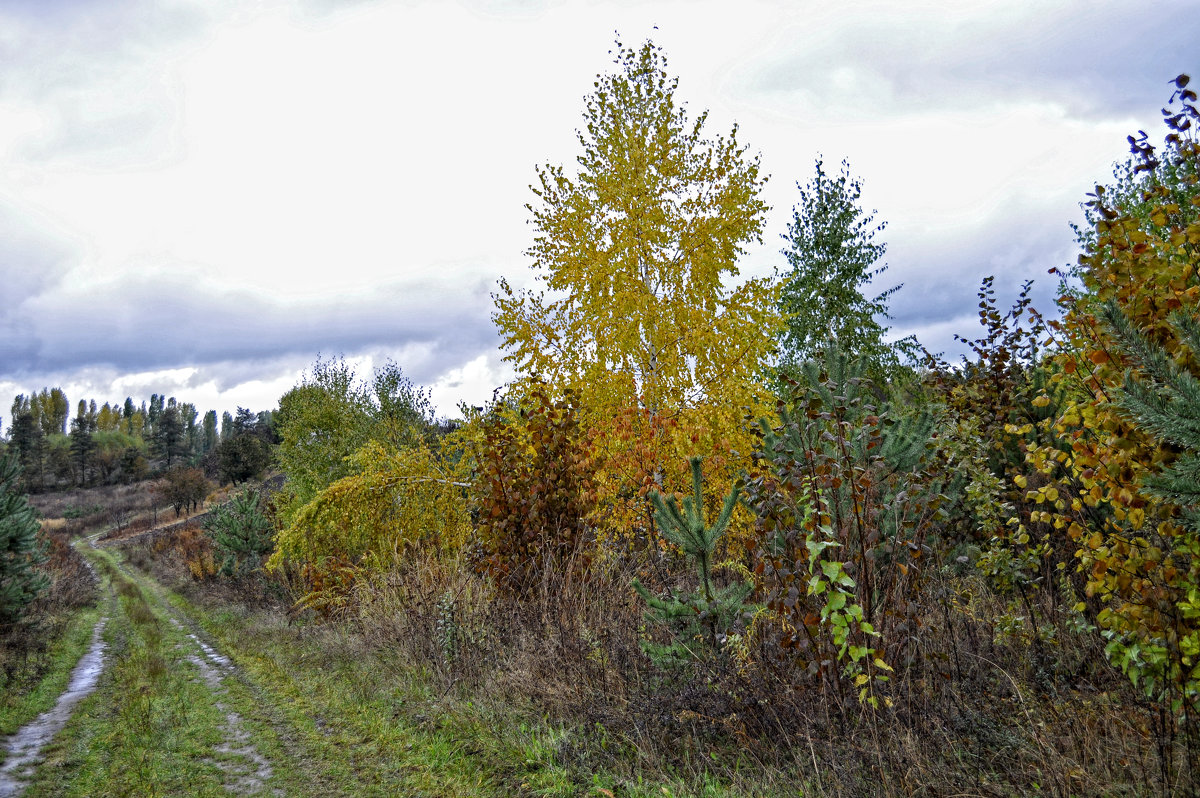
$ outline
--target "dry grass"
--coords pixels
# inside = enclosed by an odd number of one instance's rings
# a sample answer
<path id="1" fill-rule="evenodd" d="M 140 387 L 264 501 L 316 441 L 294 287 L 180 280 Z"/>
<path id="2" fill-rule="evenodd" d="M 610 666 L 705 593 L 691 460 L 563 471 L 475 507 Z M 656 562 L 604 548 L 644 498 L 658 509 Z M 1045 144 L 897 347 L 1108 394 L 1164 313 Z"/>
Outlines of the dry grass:
<path id="1" fill-rule="evenodd" d="M 914 658 L 881 693 L 892 705 L 876 712 L 853 701 L 840 701 L 801 679 L 783 678 L 777 669 L 717 656 L 681 673 L 660 673 L 640 651 L 639 642 L 646 633 L 640 602 L 628 587 L 633 568 L 612 564 L 582 582 L 546 584 L 523 602 L 502 596 L 460 561 L 426 554 L 413 557 L 389 573 L 360 583 L 346 617 L 366 647 L 430 669 L 451 690 L 476 700 L 525 709 L 532 717 L 555 717 L 574 726 L 558 754 L 563 763 L 582 772 L 629 769 L 698 774 L 715 772 L 733 781 L 750 766 L 775 790 L 802 783 L 823 795 L 1187 795 L 1193 787 L 1178 770 L 1163 774 L 1154 715 L 1103 660 L 1101 641 L 1092 631 L 1075 629 L 1054 596 L 1035 596 L 1040 635 L 1029 622 L 1009 622 L 1007 604 L 979 579 L 944 573 L 927 585 L 923 595 L 930 604 L 913 642 Z"/>
<path id="2" fill-rule="evenodd" d="M 679 672 L 661 672 L 643 655 L 639 644 L 649 632 L 640 601 L 629 586 L 635 574 L 646 580 L 649 569 L 634 559 L 594 566 L 585 581 L 549 576 L 522 600 L 497 591 L 491 581 L 473 572 L 466 558 L 413 550 L 389 572 L 359 578 L 331 621 L 371 658 L 431 676 L 442 699 L 487 705 L 517 721 L 549 718 L 568 727 L 553 757 L 583 783 L 591 773 L 604 772 L 633 781 L 648 773 L 701 781 L 712 776 L 752 794 L 804 794 L 836 796 L 1013 795 L 1192 795 L 1177 744 L 1124 678 L 1105 663 L 1101 639 L 1070 612 L 1071 600 L 1037 592 L 1024 604 L 996 594 L 980 577 L 953 569 L 935 570 L 917 597 L 923 610 L 907 648 L 912 657 L 878 693 L 891 704 L 875 712 L 785 670 L 761 648 L 746 661 L 720 653 Z M 286 604 L 280 582 L 262 578 L 241 585 L 222 578 L 195 581 L 188 568 L 186 532 L 126 546 L 131 561 L 192 596 L 232 603 Z M 292 623 L 317 625 L 320 618 L 293 614 Z"/>
<path id="3" fill-rule="evenodd" d="M 141 511 L 150 508 L 145 482 L 129 485 L 97 487 L 31 495 L 28 500 L 44 518 L 89 518 L 123 512 Z"/>
<path id="4" fill-rule="evenodd" d="M 648 665 L 637 646 L 642 613 L 632 592 L 612 589 L 621 572 L 614 567 L 608 574 L 596 570 L 587 582 L 543 580 L 532 596 L 520 601 L 498 595 L 490 581 L 472 572 L 461 559 L 447 559 L 428 552 L 416 554 L 393 571 L 360 584 L 349 619 L 367 642 L 427 665 L 449 683 L 460 683 L 487 694 L 522 696 L 546 712 L 561 713 L 583 706 L 620 705 L 629 700 L 630 687 L 639 683 Z"/>
<path id="5" fill-rule="evenodd" d="M 153 489 L 156 482 L 152 480 L 129 485 L 108 486 L 31 495 L 29 501 L 43 519 L 43 526 L 78 536 L 106 529 L 105 539 L 124 538 L 189 519 L 189 515 L 177 516 L 157 495 Z M 216 489 L 209 495 L 197 513 L 192 514 L 190 518 L 198 517 L 214 504 L 225 501 L 232 490 L 232 485 Z"/>

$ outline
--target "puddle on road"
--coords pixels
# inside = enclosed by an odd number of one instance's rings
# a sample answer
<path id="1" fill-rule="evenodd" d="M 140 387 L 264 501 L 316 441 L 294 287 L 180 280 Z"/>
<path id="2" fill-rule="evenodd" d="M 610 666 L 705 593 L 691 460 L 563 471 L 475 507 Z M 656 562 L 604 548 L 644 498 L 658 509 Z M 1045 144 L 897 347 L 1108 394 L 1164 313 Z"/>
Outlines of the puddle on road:
<path id="1" fill-rule="evenodd" d="M 227 741 L 218 745 L 213 749 L 226 757 L 216 764 L 232 781 L 225 786 L 228 791 L 237 794 L 259 794 L 273 775 L 273 769 L 269 761 L 258 751 L 243 724 L 243 719 L 218 699 L 214 705 L 226 716 L 223 728 Z M 197 669 L 201 678 L 212 691 L 219 695 L 224 692 L 222 680 L 233 673 L 234 667 L 229 659 L 209 646 L 192 633 L 187 633 L 187 637 L 199 648 L 203 656 L 190 654 L 186 657 Z M 171 623 L 182 630 L 181 625 L 176 619 L 170 618 Z M 272 790 L 272 795 L 282 795 L 280 790 Z"/>
<path id="2" fill-rule="evenodd" d="M 227 657 L 217 652 L 198 638 L 195 634 L 188 633 L 188 637 L 194 641 L 202 651 L 207 659 L 223 670 L 230 671 L 233 669 L 233 664 Z"/>
<path id="3" fill-rule="evenodd" d="M 94 629 L 91 645 L 72 672 L 67 689 L 59 698 L 55 706 L 18 730 L 3 743 L 6 759 L 0 769 L 0 798 L 7 798 L 21 794 L 24 790 L 42 749 L 65 725 L 77 704 L 94 690 L 104 666 L 105 644 L 101 635 L 107 619 L 101 618 Z"/>

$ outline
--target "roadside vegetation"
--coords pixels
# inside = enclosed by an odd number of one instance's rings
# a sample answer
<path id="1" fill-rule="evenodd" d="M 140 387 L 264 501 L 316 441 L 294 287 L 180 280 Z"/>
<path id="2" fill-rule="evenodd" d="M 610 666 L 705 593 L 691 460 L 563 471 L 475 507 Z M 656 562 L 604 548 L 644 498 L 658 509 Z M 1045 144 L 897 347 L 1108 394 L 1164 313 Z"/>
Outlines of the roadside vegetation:
<path id="1" fill-rule="evenodd" d="M 735 129 L 715 136 L 675 98 L 678 87 L 657 47 L 616 44 L 614 67 L 587 97 L 577 170 L 540 168 L 530 207 L 536 239 L 528 254 L 540 288 L 523 293 L 500 281 L 493 317 L 518 376 L 494 402 L 451 421 L 434 419 L 426 392 L 393 363 L 364 378 L 341 359 L 319 360 L 271 413 L 239 412 L 208 452 L 170 446 L 147 412 L 150 485 L 34 497 L 43 514 L 40 537 L 20 537 L 26 573 L 71 573 L 69 536 L 105 532 L 96 561 L 111 595 L 109 643 L 118 654 L 101 688 L 53 746 L 33 794 L 85 794 L 118 773 L 123 790 L 282 791 L 286 794 L 541 795 L 1193 795 L 1200 787 L 1200 162 L 1196 95 L 1180 75 L 1165 113 L 1166 140 L 1130 137 L 1134 156 L 1086 200 L 1077 266 L 1051 270 L 1061 282 L 1056 312 L 1032 307 L 1029 288 L 988 277 L 979 288 L 979 328 L 961 333 L 970 354 L 953 364 L 887 332 L 887 300 L 900 286 L 880 291 L 883 225 L 859 205 L 862 184 L 846 165 L 833 177 L 820 161 L 801 191 L 775 278 L 739 278 L 736 258 L 764 232 L 763 175 Z M 108 479 L 83 457 L 72 476 L 37 465 L 15 417 L 8 448 L 25 466 L 25 489 Z M 59 596 L 77 619 L 96 594 L 56 575 L 20 608 L 18 626 L 57 617 L 46 596 Z M 271 772 L 239 783 L 217 752 L 233 712 Z M 4 646 L 24 695 L 70 657 Z M 197 633 L 233 661 L 216 687 L 188 657 Z M 42 638 L 69 653 L 76 619 Z"/>
<path id="2" fill-rule="evenodd" d="M 72 668 L 88 645 L 97 616 L 95 578 L 72 546 L 65 519 L 40 523 L 18 485 L 19 469 L 13 457 L 0 455 L 0 735 L 7 735 L 52 706 L 65 688 Z"/>

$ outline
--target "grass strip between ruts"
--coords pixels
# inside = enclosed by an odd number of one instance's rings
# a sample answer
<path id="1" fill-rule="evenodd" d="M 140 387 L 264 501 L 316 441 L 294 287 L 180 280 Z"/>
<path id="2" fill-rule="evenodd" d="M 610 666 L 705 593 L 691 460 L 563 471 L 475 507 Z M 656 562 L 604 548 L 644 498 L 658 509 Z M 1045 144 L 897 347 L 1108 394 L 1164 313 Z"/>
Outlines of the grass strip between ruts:
<path id="1" fill-rule="evenodd" d="M 187 655 L 192 648 L 184 632 L 167 622 L 160 608 L 156 608 L 136 581 L 122 572 L 111 555 L 103 551 L 87 552 L 113 590 L 107 599 L 109 619 L 104 635 L 108 645 L 105 670 L 96 691 L 82 702 L 64 729 L 44 751 L 45 761 L 37 770 L 26 796 L 163 795 L 227 796 L 225 784 L 228 779 L 216 747 L 223 741 L 224 716 Z"/>

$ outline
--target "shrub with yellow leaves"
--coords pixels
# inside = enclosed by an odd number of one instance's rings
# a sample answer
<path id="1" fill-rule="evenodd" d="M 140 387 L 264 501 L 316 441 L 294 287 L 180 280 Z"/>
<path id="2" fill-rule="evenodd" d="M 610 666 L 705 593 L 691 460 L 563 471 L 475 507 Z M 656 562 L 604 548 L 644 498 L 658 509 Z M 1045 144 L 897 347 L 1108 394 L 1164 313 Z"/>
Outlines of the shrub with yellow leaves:
<path id="1" fill-rule="evenodd" d="M 1060 531 L 1077 562 L 1075 580 L 1091 600 L 1083 605 L 1108 638 L 1107 655 L 1152 699 L 1164 703 L 1187 736 L 1191 757 L 1200 755 L 1196 703 L 1200 688 L 1200 650 L 1195 650 L 1200 628 L 1200 571 L 1195 565 L 1200 549 L 1182 517 L 1180 503 L 1165 500 L 1148 487 L 1182 455 L 1179 443 L 1128 411 L 1129 368 L 1146 369 L 1145 357 L 1130 357 L 1132 341 L 1139 340 L 1144 352 L 1157 352 L 1158 367 L 1189 375 L 1200 373 L 1199 355 L 1184 344 L 1171 314 L 1200 307 L 1200 151 L 1193 128 L 1200 119 L 1186 76 L 1178 77 L 1170 108 L 1164 110 L 1170 132 L 1161 158 L 1144 136 L 1129 138 L 1135 158 L 1119 173 L 1116 187 L 1097 187 L 1087 204 L 1090 227 L 1079 234 L 1085 249 L 1072 273 L 1080 287 L 1064 286 L 1060 299 L 1065 317 L 1052 325 L 1063 337 L 1053 380 L 1067 391 L 1069 399 L 1038 426 L 1051 441 L 1029 446 L 1025 455 L 1034 472 L 1013 481 L 1039 509 L 1037 518 Z M 1163 377 L 1149 369 L 1141 372 L 1151 394 L 1162 400 Z"/>
<path id="2" fill-rule="evenodd" d="M 276 549 L 266 566 L 275 569 L 287 561 L 310 565 L 332 558 L 344 558 L 375 571 L 394 563 L 411 544 L 427 543 L 445 550 L 458 550 L 467 539 L 470 523 L 464 491 L 467 486 L 465 464 L 422 442 L 397 450 L 372 439 L 348 459 L 352 473 L 330 484 L 294 514 L 291 523 L 277 534 Z"/>

